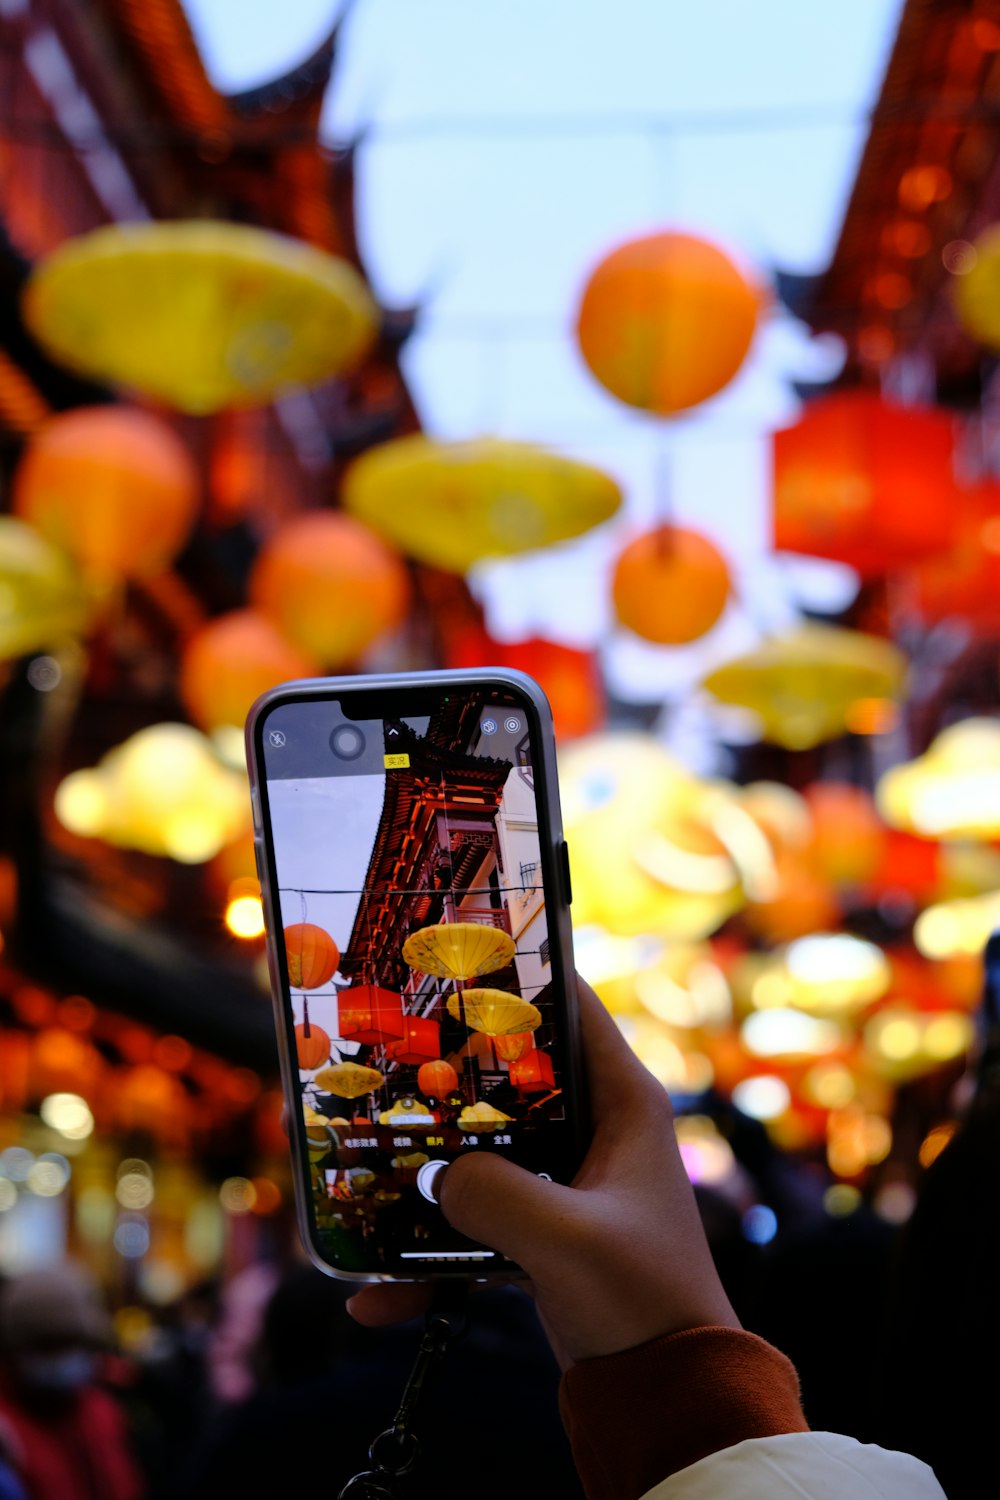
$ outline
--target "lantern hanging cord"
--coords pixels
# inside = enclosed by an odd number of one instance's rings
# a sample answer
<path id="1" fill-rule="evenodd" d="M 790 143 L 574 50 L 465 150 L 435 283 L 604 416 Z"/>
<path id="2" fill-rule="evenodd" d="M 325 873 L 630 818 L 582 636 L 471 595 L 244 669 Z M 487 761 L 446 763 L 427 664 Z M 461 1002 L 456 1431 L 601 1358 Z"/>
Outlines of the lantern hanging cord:
<path id="1" fill-rule="evenodd" d="M 461 1281 L 455 1284 L 440 1283 L 435 1289 L 416 1358 L 391 1425 L 374 1438 L 367 1452 L 373 1468 L 355 1475 L 338 1492 L 337 1500 L 398 1500 L 397 1482 L 411 1474 L 420 1455 L 420 1442 L 413 1425 L 418 1405 L 429 1380 L 451 1343 L 466 1332 L 469 1282 Z"/>

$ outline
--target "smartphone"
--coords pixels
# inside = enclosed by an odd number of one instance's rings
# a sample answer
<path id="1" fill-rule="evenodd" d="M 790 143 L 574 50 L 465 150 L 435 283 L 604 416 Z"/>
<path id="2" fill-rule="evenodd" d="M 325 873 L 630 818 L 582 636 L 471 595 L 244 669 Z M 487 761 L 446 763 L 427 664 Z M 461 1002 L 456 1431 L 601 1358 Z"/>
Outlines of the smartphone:
<path id="1" fill-rule="evenodd" d="M 335 1275 L 358 1280 L 509 1277 L 519 1269 L 490 1248 L 470 1241 L 448 1226 L 435 1199 L 435 1179 L 444 1166 L 472 1150 L 494 1150 L 541 1177 L 569 1182 L 583 1156 L 585 1127 L 570 920 L 570 866 L 561 827 L 551 713 L 539 685 L 518 671 L 487 670 L 321 679 L 286 684 L 260 697 L 247 720 L 247 745 L 256 845 L 267 928 L 268 954 L 302 1235 L 315 1263 Z"/>

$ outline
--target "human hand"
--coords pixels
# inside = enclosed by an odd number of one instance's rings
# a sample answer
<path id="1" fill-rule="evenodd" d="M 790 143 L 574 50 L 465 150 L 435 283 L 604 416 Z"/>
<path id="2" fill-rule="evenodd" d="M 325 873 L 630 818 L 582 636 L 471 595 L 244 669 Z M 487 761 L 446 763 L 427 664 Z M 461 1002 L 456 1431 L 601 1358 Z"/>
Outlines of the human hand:
<path id="1" fill-rule="evenodd" d="M 541 1321 L 563 1370 L 576 1361 L 616 1353 L 659 1336 L 701 1326 L 741 1327 L 719 1280 L 674 1135 L 671 1106 L 665 1090 L 635 1057 L 592 989 L 577 976 L 581 1023 L 594 1129 L 591 1147 L 571 1186 L 547 1182 L 493 1152 L 469 1153 L 450 1165 L 439 1180 L 441 1210 L 454 1228 L 517 1262 L 529 1276 Z M 431 1291 L 426 1284 L 379 1283 L 365 1286 L 346 1304 L 358 1323 L 376 1327 L 413 1317 L 427 1307 Z"/>

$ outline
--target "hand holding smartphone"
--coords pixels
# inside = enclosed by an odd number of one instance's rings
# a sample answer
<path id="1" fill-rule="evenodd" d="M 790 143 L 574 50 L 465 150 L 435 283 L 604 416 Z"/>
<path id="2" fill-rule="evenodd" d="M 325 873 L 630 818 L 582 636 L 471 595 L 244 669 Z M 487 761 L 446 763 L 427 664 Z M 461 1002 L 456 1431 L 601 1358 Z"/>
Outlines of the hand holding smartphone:
<path id="1" fill-rule="evenodd" d="M 268 928 L 268 949 L 303 1237 L 315 1261 L 334 1274 L 361 1280 L 508 1276 L 519 1271 L 515 1261 L 451 1228 L 436 1203 L 435 1178 L 443 1167 L 471 1152 L 492 1151 L 544 1179 L 567 1183 L 581 1159 L 585 1136 L 569 915 L 569 871 L 560 823 L 551 717 L 539 687 L 518 672 L 483 671 L 317 680 L 282 686 L 258 700 L 248 720 L 247 738 L 257 849 Z"/>

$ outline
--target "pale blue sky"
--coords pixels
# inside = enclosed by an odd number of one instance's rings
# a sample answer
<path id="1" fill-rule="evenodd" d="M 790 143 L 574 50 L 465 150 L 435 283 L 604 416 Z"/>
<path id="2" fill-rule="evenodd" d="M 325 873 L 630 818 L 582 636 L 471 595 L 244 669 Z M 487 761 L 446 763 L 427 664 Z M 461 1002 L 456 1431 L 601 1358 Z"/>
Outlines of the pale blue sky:
<path id="1" fill-rule="evenodd" d="M 714 237 L 765 279 L 772 266 L 812 272 L 829 258 L 900 9 L 900 0 L 842 0 L 836 7 L 785 0 L 437 0 L 357 0 L 348 17 L 324 124 L 332 141 L 363 137 L 357 160 L 360 245 L 375 291 L 386 305 L 422 305 L 421 326 L 405 352 L 405 369 L 427 431 L 453 439 L 488 432 L 542 441 L 609 469 L 627 490 L 623 516 L 587 539 L 527 561 L 483 569 L 476 581 L 495 632 L 511 639 L 530 632 L 600 647 L 614 691 L 640 700 L 662 693 L 679 704 L 671 737 L 703 742 L 707 709 L 689 688 L 708 667 L 795 615 L 797 604 L 845 601 L 850 583 L 834 566 L 767 559 L 768 432 L 796 414 L 788 380 L 832 374 L 838 357 L 778 312 L 765 321 L 744 371 L 724 393 L 679 422 L 665 424 L 635 415 L 602 392 L 582 365 L 571 336 L 576 302 L 590 266 L 619 240 L 658 228 L 675 227 Z M 679 652 L 649 647 L 612 628 L 605 599 L 615 549 L 659 511 L 666 484 L 673 515 L 710 533 L 733 563 L 739 597 L 707 639 Z M 318 43 L 341 6 L 326 0 L 185 0 L 209 66 L 220 87 L 241 89 L 293 66 Z"/>

